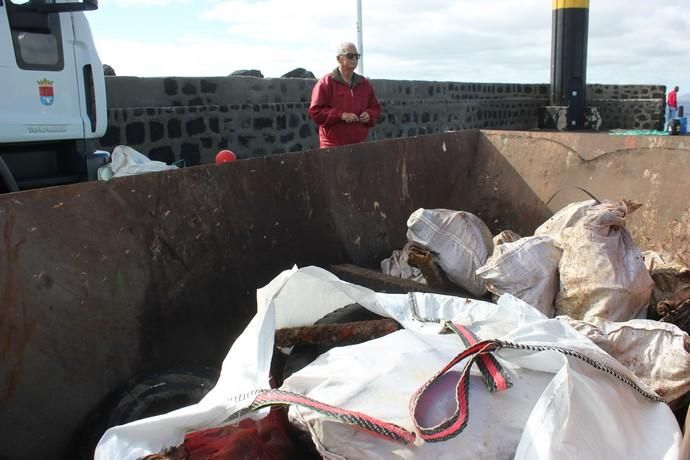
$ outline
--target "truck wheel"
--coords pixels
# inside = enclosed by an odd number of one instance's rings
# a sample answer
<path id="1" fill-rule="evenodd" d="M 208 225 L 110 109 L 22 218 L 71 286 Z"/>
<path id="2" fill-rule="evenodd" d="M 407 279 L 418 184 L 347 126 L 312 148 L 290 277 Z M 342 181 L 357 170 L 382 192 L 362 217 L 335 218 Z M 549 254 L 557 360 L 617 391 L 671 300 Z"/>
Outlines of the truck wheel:
<path id="1" fill-rule="evenodd" d="M 127 385 L 93 412 L 87 419 L 79 436 L 78 445 L 79 459 L 93 459 L 95 447 L 103 434 L 108 428 L 144 418 L 169 412 L 199 402 L 214 386 L 218 377 L 218 370 L 204 369 L 196 372 L 185 371 L 166 373 L 129 380 Z"/>
<path id="2" fill-rule="evenodd" d="M 0 193 L 16 192 L 19 190 L 15 180 L 12 173 L 5 162 L 1 155 L 0 157 Z"/>

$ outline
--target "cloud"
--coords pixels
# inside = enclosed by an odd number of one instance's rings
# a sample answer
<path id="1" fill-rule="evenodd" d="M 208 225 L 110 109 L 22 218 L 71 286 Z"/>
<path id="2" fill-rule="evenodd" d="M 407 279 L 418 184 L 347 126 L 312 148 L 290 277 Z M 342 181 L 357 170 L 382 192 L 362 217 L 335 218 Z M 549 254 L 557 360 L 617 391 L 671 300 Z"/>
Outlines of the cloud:
<path id="1" fill-rule="evenodd" d="M 318 0 L 211 0 L 191 2 L 187 0 L 110 0 L 101 0 L 103 14 L 115 15 L 121 9 L 131 15 L 160 12 L 170 24 L 160 24 L 163 19 L 149 18 L 156 33 L 144 30 L 128 30 L 126 37 L 94 30 L 103 60 L 115 66 L 117 71 L 138 75 L 226 75 L 237 69 L 257 68 L 267 76 L 276 77 L 296 67 L 303 67 L 321 76 L 335 67 L 334 46 L 344 40 L 356 41 L 356 2 L 335 3 Z M 517 82 L 548 83 L 550 75 L 552 12 L 549 4 L 540 0 L 478 2 L 473 0 L 363 0 L 364 64 L 366 74 L 373 78 L 495 82 Z M 668 0 L 661 6 L 653 6 L 646 0 L 609 0 L 590 3 L 587 78 L 589 83 L 640 83 L 690 86 L 690 76 L 685 63 L 690 62 L 690 52 L 685 35 L 690 28 L 690 15 L 680 13 L 687 8 L 687 0 Z M 152 4 L 167 6 L 152 10 Z"/>

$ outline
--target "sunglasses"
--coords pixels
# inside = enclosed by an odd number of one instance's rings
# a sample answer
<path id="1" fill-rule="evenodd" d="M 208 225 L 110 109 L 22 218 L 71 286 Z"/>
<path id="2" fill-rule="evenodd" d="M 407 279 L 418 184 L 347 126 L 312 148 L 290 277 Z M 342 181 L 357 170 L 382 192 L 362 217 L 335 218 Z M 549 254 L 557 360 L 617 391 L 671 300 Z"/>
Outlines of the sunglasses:
<path id="1" fill-rule="evenodd" d="M 351 60 L 355 59 L 359 59 L 361 55 L 356 53 L 344 53 L 346 54 L 341 54 L 341 56 L 344 56 Z"/>

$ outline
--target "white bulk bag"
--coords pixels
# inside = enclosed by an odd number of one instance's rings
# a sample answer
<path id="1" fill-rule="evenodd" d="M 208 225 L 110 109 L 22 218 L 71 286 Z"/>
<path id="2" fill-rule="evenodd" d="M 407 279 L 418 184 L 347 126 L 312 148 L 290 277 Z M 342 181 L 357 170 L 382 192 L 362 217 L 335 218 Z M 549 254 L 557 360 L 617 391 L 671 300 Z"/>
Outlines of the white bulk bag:
<path id="1" fill-rule="evenodd" d="M 625 219 L 631 210 L 631 204 L 625 201 L 615 202 L 606 202 L 587 208 L 584 215 L 572 226 L 564 229 L 561 233 L 559 245 L 563 250 L 559 266 L 560 276 L 560 290 L 556 299 L 556 314 L 584 320 L 597 316 L 613 321 L 625 321 L 645 315 L 654 284 L 645 266 L 640 250 L 625 227 Z"/>
<path id="2" fill-rule="evenodd" d="M 381 294 L 341 281 L 326 271 L 312 267 L 285 272 L 257 293 L 258 313 L 227 355 L 218 384 L 199 404 L 166 414 L 109 429 L 98 444 L 95 460 L 133 459 L 181 443 L 186 432 L 228 423 L 227 418 L 253 401 L 251 390 L 267 388 L 275 328 L 311 324 L 326 313 L 355 302 L 374 312 L 394 318 L 406 329 L 363 344 L 333 349 L 291 377 L 282 389 L 303 390 L 307 396 L 322 397 L 321 402 L 364 413 L 413 431 L 408 409 L 412 388 L 425 381 L 464 348 L 456 335 L 440 334 L 439 319 L 449 319 L 467 327 L 482 339 L 499 337 L 505 341 L 536 346 L 564 346 L 588 357 L 589 362 L 554 351 L 503 349 L 493 353 L 513 378 L 513 387 L 501 393 L 488 393 L 472 370 L 469 383 L 471 415 L 464 432 L 445 442 L 425 443 L 418 438 L 413 444 L 396 443 L 306 409 L 290 410 L 293 422 L 307 428 L 324 458 L 495 459 L 540 460 L 625 458 L 630 459 L 677 459 L 681 437 L 679 426 L 667 405 L 644 398 L 644 383 L 578 332 L 556 320 L 548 320 L 534 308 L 510 296 L 503 296 L 497 304 L 455 297 L 430 294 Z M 454 387 L 439 391 L 436 409 L 443 416 L 454 400 Z M 612 373 L 592 367 L 595 362 Z"/>
<path id="3" fill-rule="evenodd" d="M 451 281 L 477 296 L 482 296 L 487 292 L 483 280 L 476 274 L 476 270 L 485 263 L 493 250 L 493 242 L 491 232 L 482 220 L 476 216 L 467 212 L 442 209 L 426 209 L 420 208 L 411 214 L 407 222 L 408 228 L 407 237 L 408 241 L 431 251 L 434 255 L 435 260 Z"/>
<path id="4" fill-rule="evenodd" d="M 478 269 L 476 273 L 484 280 L 489 291 L 499 296 L 503 294 L 510 294 L 533 306 L 550 318 L 554 316 L 554 300 L 559 289 L 559 279 L 558 266 L 561 255 L 561 250 L 555 247 L 551 238 L 544 236 L 522 238 L 514 242 L 506 242 L 495 247 L 492 255 L 483 266 Z"/>

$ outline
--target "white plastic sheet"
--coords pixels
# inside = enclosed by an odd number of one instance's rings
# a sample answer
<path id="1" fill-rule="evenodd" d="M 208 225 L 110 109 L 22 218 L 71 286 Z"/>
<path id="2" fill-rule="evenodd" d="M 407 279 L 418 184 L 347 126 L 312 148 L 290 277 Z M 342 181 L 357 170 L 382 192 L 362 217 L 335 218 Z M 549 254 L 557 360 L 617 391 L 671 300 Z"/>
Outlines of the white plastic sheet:
<path id="1" fill-rule="evenodd" d="M 391 256 L 381 261 L 380 265 L 382 273 L 402 279 L 406 279 L 425 284 L 427 283 L 420 269 L 408 265 L 410 243 L 408 243 L 400 250 L 394 250 Z"/>
<path id="2" fill-rule="evenodd" d="M 312 267 L 284 272 L 257 293 L 258 313 L 227 355 L 218 384 L 198 405 L 108 430 L 98 445 L 95 460 L 132 459 L 182 442 L 185 432 L 221 424 L 226 417 L 252 401 L 241 393 L 267 387 L 275 328 L 310 324 L 328 312 L 355 302 L 377 313 L 397 319 L 406 329 L 360 345 L 331 350 L 287 381 L 285 389 L 302 389 L 310 397 L 319 397 L 323 402 L 354 410 L 412 429 L 407 406 L 414 384 L 423 382 L 463 348 L 453 335 L 439 335 L 438 319 L 450 319 L 471 328 L 482 339 L 499 337 L 512 342 L 568 346 L 596 359 L 643 386 L 636 377 L 585 337 L 557 320 L 550 320 L 530 306 L 510 296 L 503 296 L 497 304 L 453 297 L 419 293 L 410 295 L 378 294 L 367 289 L 343 282 L 324 270 Z M 677 459 L 681 434 L 674 416 L 665 404 L 651 402 L 617 379 L 581 361 L 553 351 L 532 352 L 506 349 L 495 354 L 513 374 L 515 385 L 505 393 L 489 394 L 472 379 L 470 420 L 465 432 L 447 442 L 426 444 L 419 441 L 410 446 L 393 443 L 341 423 L 327 420 L 305 410 L 291 410 L 293 421 L 308 428 L 325 458 L 441 458 L 592 459 Z M 440 402 L 450 395 L 440 394 Z"/>
<path id="3" fill-rule="evenodd" d="M 136 150 L 128 146 L 119 145 L 114 148 L 111 156 L 112 161 L 109 166 L 112 172 L 112 177 L 120 177 L 139 174 L 177 169 L 177 166 L 167 164 L 163 162 L 152 160 Z"/>

